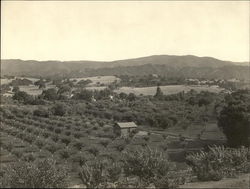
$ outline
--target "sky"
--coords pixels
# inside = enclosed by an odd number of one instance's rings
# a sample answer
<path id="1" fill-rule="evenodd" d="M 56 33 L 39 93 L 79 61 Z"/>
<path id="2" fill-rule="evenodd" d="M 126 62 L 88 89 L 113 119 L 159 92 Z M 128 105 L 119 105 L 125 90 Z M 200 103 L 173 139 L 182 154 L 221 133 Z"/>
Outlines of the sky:
<path id="1" fill-rule="evenodd" d="M 249 1 L 208 1 L 204 2 L 198 1 L 118 1 L 70 1 L 1 1 L 1 59 L 46 60 L 93 60 L 108 61 L 162 54 L 175 55 L 185 55 L 208 56 L 224 60 L 239 61 L 249 61 L 249 47 L 250 41 L 249 36 L 250 22 Z"/>

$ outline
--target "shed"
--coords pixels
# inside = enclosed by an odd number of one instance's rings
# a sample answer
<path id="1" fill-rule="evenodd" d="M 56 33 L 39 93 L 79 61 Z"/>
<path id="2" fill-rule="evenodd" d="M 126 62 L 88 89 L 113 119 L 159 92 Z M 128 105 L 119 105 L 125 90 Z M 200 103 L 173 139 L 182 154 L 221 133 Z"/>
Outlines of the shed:
<path id="1" fill-rule="evenodd" d="M 129 136 L 131 132 L 137 128 L 137 125 L 133 122 L 117 122 L 116 124 L 115 122 L 114 129 L 114 133 L 119 136 Z"/>

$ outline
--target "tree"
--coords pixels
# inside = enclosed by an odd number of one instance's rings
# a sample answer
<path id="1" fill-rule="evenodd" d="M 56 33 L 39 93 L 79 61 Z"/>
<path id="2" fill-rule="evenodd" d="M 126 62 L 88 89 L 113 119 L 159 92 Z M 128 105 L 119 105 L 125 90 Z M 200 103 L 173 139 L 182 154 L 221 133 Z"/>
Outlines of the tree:
<path id="1" fill-rule="evenodd" d="M 220 113 L 218 120 L 218 125 L 223 131 L 227 138 L 228 144 L 229 146 L 233 147 L 237 147 L 242 145 L 249 146 L 250 144 L 250 90 L 241 90 L 231 94 L 231 100 L 227 102 L 227 104 Z"/>
<path id="2" fill-rule="evenodd" d="M 22 103 L 26 104 L 30 104 L 32 103 L 34 99 L 33 96 L 30 95 L 23 91 L 17 91 L 13 96 L 12 98 L 15 100 L 17 100 Z"/>
<path id="3" fill-rule="evenodd" d="M 34 85 L 38 86 L 40 90 L 41 89 L 42 89 L 46 87 L 45 82 L 41 79 L 39 80 L 35 82 L 34 81 Z"/>
<path id="4" fill-rule="evenodd" d="M 75 94 L 73 98 L 78 100 L 82 100 L 91 101 L 92 100 L 93 92 L 89 90 L 81 90 L 81 91 Z"/>
<path id="5" fill-rule="evenodd" d="M 71 87 L 67 84 L 63 85 L 61 85 L 58 90 L 57 93 L 57 94 L 61 94 L 66 93 L 71 91 Z"/>
<path id="6" fill-rule="evenodd" d="M 12 92 L 16 93 L 17 92 L 20 90 L 18 86 L 14 86 L 12 90 Z"/>
<path id="7" fill-rule="evenodd" d="M 56 89 L 52 88 L 45 90 L 42 92 L 42 97 L 47 100 L 52 101 L 59 99 L 58 98 L 58 97 Z"/>
<path id="8" fill-rule="evenodd" d="M 136 99 L 136 95 L 133 93 L 129 93 L 128 97 L 126 98 L 130 101 L 134 101 Z"/>
<path id="9" fill-rule="evenodd" d="M 57 103 L 52 107 L 52 111 L 54 115 L 61 116 L 65 115 L 67 113 L 68 107 L 63 103 Z"/>
<path id="10" fill-rule="evenodd" d="M 160 99 L 164 96 L 164 95 L 159 85 L 157 87 L 156 93 L 154 97 Z"/>

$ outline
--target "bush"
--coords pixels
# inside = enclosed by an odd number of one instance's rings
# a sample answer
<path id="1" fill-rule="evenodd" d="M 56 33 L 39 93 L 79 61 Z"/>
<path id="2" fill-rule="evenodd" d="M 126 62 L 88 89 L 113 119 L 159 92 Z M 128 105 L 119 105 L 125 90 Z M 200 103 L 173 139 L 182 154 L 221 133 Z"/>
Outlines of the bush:
<path id="1" fill-rule="evenodd" d="M 63 149 L 59 151 L 60 156 L 64 159 L 68 159 L 70 157 L 70 153 L 67 149 Z"/>
<path id="2" fill-rule="evenodd" d="M 94 146 L 92 147 L 90 147 L 87 151 L 95 156 L 97 156 L 99 154 L 99 150 Z"/>
<path id="3" fill-rule="evenodd" d="M 82 137 L 82 134 L 78 132 L 74 132 L 74 137 L 80 139 L 78 138 Z"/>
<path id="4" fill-rule="evenodd" d="M 59 134 L 63 131 L 59 128 L 56 128 L 55 131 L 55 133 Z"/>
<path id="5" fill-rule="evenodd" d="M 78 141 L 77 141 L 73 143 L 73 146 L 79 150 L 81 150 L 84 146 L 82 142 Z"/>
<path id="6" fill-rule="evenodd" d="M 66 187 L 66 179 L 67 175 L 64 169 L 61 166 L 60 168 L 56 167 L 56 162 L 52 160 L 48 159 L 46 159 L 46 160 L 29 163 L 22 162 L 14 163 L 5 167 L 2 180 L 3 180 L 3 187 L 14 188 L 55 188 Z"/>
<path id="7" fill-rule="evenodd" d="M 94 163 L 95 164 L 89 165 L 86 163 L 83 165 L 82 166 L 79 173 L 80 178 L 82 181 L 84 185 L 86 185 L 87 188 L 99 188 L 101 184 L 105 182 L 104 171 L 104 165 L 101 161 L 95 160 Z"/>
<path id="8" fill-rule="evenodd" d="M 35 159 L 34 155 L 30 153 L 26 154 L 25 153 L 22 157 L 22 160 L 29 162 L 33 162 Z"/>
<path id="9" fill-rule="evenodd" d="M 72 158 L 72 161 L 75 162 L 76 162 L 81 166 L 83 166 L 87 161 L 86 157 L 82 154 L 78 153 L 79 154 L 75 154 Z"/>
<path id="10" fill-rule="evenodd" d="M 54 154 L 59 148 L 59 146 L 55 144 L 51 143 L 53 144 L 47 144 L 44 148 L 50 152 L 50 153 Z"/>
<path id="11" fill-rule="evenodd" d="M 68 137 L 63 137 L 62 139 L 61 137 L 61 142 L 67 145 L 71 142 L 71 139 Z"/>
<path id="12" fill-rule="evenodd" d="M 63 103 L 59 103 L 55 104 L 52 108 L 52 111 L 54 115 L 59 116 L 63 116 L 67 113 L 68 107 Z"/>
<path id="13" fill-rule="evenodd" d="M 45 144 L 46 143 L 42 140 L 38 139 L 35 141 L 35 145 L 39 148 L 41 149 Z"/>
<path id="14" fill-rule="evenodd" d="M 160 179 L 161 179 L 167 175 L 169 171 L 173 170 L 175 168 L 175 164 L 169 162 L 165 156 L 162 153 L 155 150 L 152 150 L 149 148 L 141 150 L 138 149 L 133 151 L 128 151 L 124 152 L 123 157 L 123 166 L 124 174 L 127 176 L 138 176 L 142 182 L 146 185 L 153 183 Z"/>
<path id="15" fill-rule="evenodd" d="M 226 148 L 222 146 L 218 147 L 217 146 L 213 147 L 209 147 L 209 151 L 207 152 L 202 151 L 198 153 L 187 156 L 187 163 L 191 166 L 193 171 L 195 175 L 197 175 L 198 179 L 204 181 L 216 180 L 220 180 L 224 177 L 231 176 L 237 173 L 242 172 L 245 170 L 245 172 L 250 172 L 250 169 L 245 169 L 243 168 L 247 167 L 249 168 L 250 156 L 250 149 L 248 148 L 243 147 L 238 149 Z"/>
<path id="16" fill-rule="evenodd" d="M 99 142 L 101 143 L 100 144 L 104 145 L 102 146 L 106 148 L 110 142 L 110 140 L 103 140 Z"/>

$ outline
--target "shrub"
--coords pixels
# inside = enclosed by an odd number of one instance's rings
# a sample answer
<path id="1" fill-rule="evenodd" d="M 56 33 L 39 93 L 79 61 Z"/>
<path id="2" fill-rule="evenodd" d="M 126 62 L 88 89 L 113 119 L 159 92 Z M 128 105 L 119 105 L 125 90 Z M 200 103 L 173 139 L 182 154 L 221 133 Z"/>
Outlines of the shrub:
<path id="1" fill-rule="evenodd" d="M 107 167 L 107 177 L 109 181 L 110 182 L 114 183 L 119 180 L 119 178 L 122 172 L 121 165 L 120 165 L 117 163 L 112 163 L 111 165 Z"/>
<path id="2" fill-rule="evenodd" d="M 59 128 L 56 128 L 55 131 L 55 133 L 59 134 L 63 131 Z"/>
<path id="3" fill-rule="evenodd" d="M 82 181 L 84 185 L 86 185 L 87 188 L 99 188 L 101 184 L 105 182 L 104 171 L 104 165 L 101 161 L 95 160 L 94 163 L 95 164 L 89 165 L 86 163 L 83 165 L 81 167 L 79 174 L 80 178 Z"/>
<path id="4" fill-rule="evenodd" d="M 53 131 L 54 129 L 55 128 L 51 125 L 50 125 L 46 128 L 50 131 Z"/>
<path id="5" fill-rule="evenodd" d="M 92 148 L 91 146 L 88 150 L 87 148 L 87 151 L 95 156 L 97 156 L 99 154 L 99 150 L 94 146 Z"/>
<path id="6" fill-rule="evenodd" d="M 47 144 L 44 148 L 50 152 L 50 153 L 54 154 L 59 148 L 59 146 L 55 144 L 51 143 L 53 144 Z"/>
<path id="7" fill-rule="evenodd" d="M 9 142 L 9 143 L 1 145 L 8 150 L 10 152 L 11 152 L 13 148 L 13 144 Z"/>
<path id="8" fill-rule="evenodd" d="M 66 136 L 70 136 L 71 134 L 71 132 L 70 131 L 66 131 L 65 134 Z"/>
<path id="9" fill-rule="evenodd" d="M 35 110 L 34 109 L 33 114 L 35 116 L 48 118 L 50 116 L 50 112 L 46 109 L 44 108 L 40 108 Z"/>
<path id="10" fill-rule="evenodd" d="M 61 168 L 56 167 L 56 162 L 52 160 L 46 160 L 48 159 L 40 161 L 26 163 L 22 162 L 14 163 L 10 165 L 7 166 L 4 171 L 3 178 L 3 187 L 14 188 L 55 188 L 66 187 L 66 179 L 67 175 L 64 169 L 65 168 L 59 167 Z"/>
<path id="11" fill-rule="evenodd" d="M 45 144 L 46 143 L 42 140 L 38 139 L 35 141 L 35 145 L 39 148 L 41 149 Z"/>
<path id="12" fill-rule="evenodd" d="M 72 161 L 77 163 L 81 166 L 83 166 L 87 161 L 86 157 L 82 154 L 78 153 L 79 154 L 75 154 L 72 158 Z"/>
<path id="13" fill-rule="evenodd" d="M 126 145 L 125 141 L 124 143 L 116 144 L 115 147 L 117 151 L 121 152 L 125 149 Z"/>
<path id="14" fill-rule="evenodd" d="M 187 156 L 187 163 L 191 166 L 193 171 L 197 176 L 199 180 L 205 181 L 216 180 L 220 180 L 224 177 L 229 176 L 231 176 L 239 172 L 243 172 L 245 167 L 249 167 L 250 157 L 250 152 L 249 148 L 241 147 L 243 148 L 236 149 L 226 148 L 223 146 L 216 146 L 212 147 L 209 147 L 209 151 L 208 152 L 202 151 L 198 153 Z M 250 168 L 249 170 L 245 170 L 246 172 L 250 172 Z"/>
<path id="15" fill-rule="evenodd" d="M 18 158 L 21 158 L 23 154 L 23 152 L 20 152 L 22 151 L 15 149 L 17 150 L 13 150 L 12 153 L 13 154 Z"/>
<path id="16" fill-rule="evenodd" d="M 58 135 L 54 134 L 55 135 L 51 135 L 53 136 L 51 137 L 54 142 L 57 142 L 59 139 Z"/>
<path id="17" fill-rule="evenodd" d="M 33 132 L 33 128 L 27 128 L 28 133 L 29 133 Z"/>
<path id="18" fill-rule="evenodd" d="M 67 149 L 63 149 L 59 151 L 60 156 L 64 159 L 68 159 L 70 157 L 70 153 Z"/>
<path id="19" fill-rule="evenodd" d="M 65 144 L 66 144 L 66 147 L 71 141 L 72 140 L 68 137 L 63 137 L 62 139 L 61 137 L 61 142 Z"/>
<path id="20" fill-rule="evenodd" d="M 30 135 L 29 135 L 25 137 L 24 140 L 31 144 L 34 140 L 35 142 L 35 137 Z"/>
<path id="21" fill-rule="evenodd" d="M 174 164 L 170 163 L 167 159 L 167 157 L 162 154 L 162 153 L 155 150 L 152 150 L 149 148 L 141 150 L 138 149 L 133 151 L 127 151 L 123 153 L 123 166 L 124 174 L 127 176 L 138 176 L 142 182 L 146 184 L 146 185 L 150 183 L 155 182 L 159 179 L 163 178 L 170 171 L 175 167 Z"/>
<path id="22" fill-rule="evenodd" d="M 34 155 L 30 153 L 26 154 L 25 153 L 22 157 L 22 160 L 29 162 L 33 162 L 35 159 Z"/>
<path id="23" fill-rule="evenodd" d="M 82 142 L 78 141 L 77 141 L 73 143 L 73 146 L 79 150 L 81 150 L 84 146 Z"/>
<path id="24" fill-rule="evenodd" d="M 74 137 L 80 139 L 78 138 L 82 137 L 82 133 L 76 132 L 74 133 Z"/>
<path id="25" fill-rule="evenodd" d="M 63 103 L 58 103 L 54 105 L 52 109 L 53 114 L 57 116 L 63 116 L 67 113 L 68 107 Z"/>
<path id="26" fill-rule="evenodd" d="M 109 140 L 103 140 L 99 142 L 101 143 L 99 144 L 101 144 L 106 148 L 110 142 Z"/>
<path id="27" fill-rule="evenodd" d="M 48 138 L 50 135 L 51 134 L 47 132 L 43 132 L 42 135 L 44 138 Z"/>

